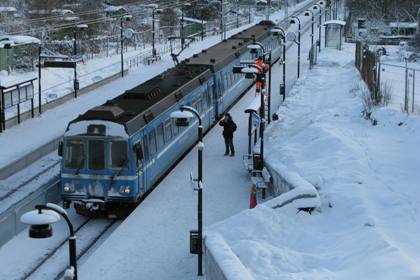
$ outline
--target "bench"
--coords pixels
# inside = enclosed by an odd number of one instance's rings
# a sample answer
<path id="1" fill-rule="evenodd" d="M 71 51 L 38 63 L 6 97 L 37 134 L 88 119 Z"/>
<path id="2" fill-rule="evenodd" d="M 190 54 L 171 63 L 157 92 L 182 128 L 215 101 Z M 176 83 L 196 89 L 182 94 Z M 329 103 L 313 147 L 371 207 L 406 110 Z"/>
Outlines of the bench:
<path id="1" fill-rule="evenodd" d="M 269 173 L 265 167 L 264 166 L 263 170 L 251 170 L 252 173 L 251 180 L 255 186 L 257 190 L 262 190 L 262 198 L 265 199 L 265 195 L 266 189 L 268 189 L 271 183 L 271 177 Z"/>
<path id="2" fill-rule="evenodd" d="M 150 64 L 158 61 L 161 60 L 161 56 L 159 55 L 154 55 L 156 56 L 147 57 L 146 60 L 147 65 L 151 65 Z"/>
<path id="3" fill-rule="evenodd" d="M 253 162 L 252 155 L 250 155 L 246 154 L 248 155 L 243 155 L 243 162 L 245 169 L 249 172 L 251 172 L 253 168 Z"/>

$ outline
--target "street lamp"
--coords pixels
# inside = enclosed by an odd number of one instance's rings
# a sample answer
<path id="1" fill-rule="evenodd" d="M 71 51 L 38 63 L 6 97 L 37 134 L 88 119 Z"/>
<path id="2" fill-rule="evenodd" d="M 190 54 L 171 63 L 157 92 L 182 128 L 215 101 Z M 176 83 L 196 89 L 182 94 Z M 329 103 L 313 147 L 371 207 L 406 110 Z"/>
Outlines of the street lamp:
<path id="1" fill-rule="evenodd" d="M 300 19 L 296 16 L 292 16 L 290 22 L 291 24 L 295 24 L 296 22 L 295 20 L 299 21 L 298 22 L 298 39 L 297 43 L 298 47 L 298 54 L 297 77 L 298 79 L 300 76 L 300 55 L 301 37 L 301 24 Z"/>
<path id="2" fill-rule="evenodd" d="M 160 9 L 154 8 L 152 11 L 152 54 L 153 58 L 155 58 L 157 53 L 156 54 L 155 43 L 156 38 L 155 33 L 155 13 L 158 14 L 162 13 L 162 9 Z"/>
<path id="3" fill-rule="evenodd" d="M 268 87 L 268 97 L 267 95 L 268 102 L 267 107 L 268 105 L 268 123 L 270 123 L 271 105 L 271 58 L 272 54 L 271 51 L 267 52 L 265 52 L 265 50 L 264 45 L 259 42 L 255 41 L 254 40 L 253 44 L 248 45 L 247 48 L 251 50 L 251 54 L 257 52 L 259 48 L 260 49 L 262 50 L 263 56 L 262 54 L 264 64 L 269 65 L 269 69 L 268 72 L 269 76 Z M 264 68 L 264 80 L 265 78 L 266 68 L 265 70 Z M 264 82 L 263 85 L 265 85 Z"/>
<path id="4" fill-rule="evenodd" d="M 191 5 L 191 3 L 187 2 L 186 4 L 185 2 L 181 9 L 182 14 L 181 23 L 181 48 L 184 49 L 185 40 L 184 35 L 184 11 L 185 7 L 190 7 Z"/>
<path id="5" fill-rule="evenodd" d="M 70 234 L 69 239 L 69 247 L 70 267 L 66 270 L 64 279 L 70 279 L 77 280 L 77 268 L 76 245 L 76 237 L 74 234 L 74 230 L 66 211 L 61 207 L 55 204 L 51 203 L 36 205 L 35 210 L 25 213 L 21 218 L 22 223 L 30 225 L 29 232 L 29 238 L 47 238 L 53 235 L 51 224 L 58 222 L 60 219 L 60 215 L 64 218 L 68 225 Z"/>
<path id="6" fill-rule="evenodd" d="M 153 58 L 155 58 L 157 54 L 155 47 L 155 42 L 156 38 L 155 33 L 155 14 L 160 14 L 164 11 L 161 9 L 159 9 L 159 5 L 154 3 L 149 4 L 145 5 L 146 8 L 151 8 L 152 10 L 152 54 Z"/>
<path id="7" fill-rule="evenodd" d="M 306 12 L 305 10 L 304 16 L 310 16 L 311 14 L 311 47 L 313 46 L 314 34 L 314 15 L 312 11 L 308 10 Z"/>
<path id="8" fill-rule="evenodd" d="M 280 95 L 284 96 L 283 97 L 283 101 L 285 100 L 286 90 L 286 42 L 285 33 L 284 29 L 283 29 L 279 27 L 276 27 L 272 29 L 271 32 L 273 35 L 274 36 L 280 36 L 282 41 L 283 48 L 282 61 L 283 71 L 282 82 L 280 85 Z"/>
<path id="9" fill-rule="evenodd" d="M 73 50 L 74 70 L 74 93 L 76 99 L 79 88 L 79 82 L 77 78 L 77 32 L 79 31 L 83 31 L 87 30 L 88 26 L 87 24 L 79 24 L 75 26 L 73 30 Z"/>
<path id="10" fill-rule="evenodd" d="M 319 45 L 319 52 L 321 52 L 321 40 L 322 24 L 322 6 L 319 4 L 315 4 L 313 7 L 314 10 L 317 10 L 319 7 L 319 37 L 318 41 Z"/>
<path id="11" fill-rule="evenodd" d="M 128 15 L 123 15 L 120 19 L 120 38 L 121 48 L 120 52 L 121 56 L 121 76 L 124 77 L 124 60 L 123 56 L 124 40 L 125 39 L 123 26 L 123 22 L 126 21 L 126 22 L 131 21 L 132 15 L 126 14 Z"/>
<path id="12" fill-rule="evenodd" d="M 198 206 L 197 210 L 198 220 L 198 246 L 197 250 L 198 258 L 198 276 L 203 276 L 202 261 L 203 252 L 202 247 L 202 221 L 203 217 L 202 210 L 202 191 L 203 183 L 202 185 L 203 176 L 202 172 L 203 160 L 203 151 L 204 147 L 203 140 L 203 129 L 201 117 L 195 108 L 188 106 L 181 106 L 180 111 L 176 111 L 170 114 L 172 118 L 176 119 L 176 126 L 188 126 L 189 124 L 188 119 L 197 118 L 199 123 L 198 130 L 198 136 L 199 140 L 198 145 L 198 179 L 197 177 L 198 185 Z"/>

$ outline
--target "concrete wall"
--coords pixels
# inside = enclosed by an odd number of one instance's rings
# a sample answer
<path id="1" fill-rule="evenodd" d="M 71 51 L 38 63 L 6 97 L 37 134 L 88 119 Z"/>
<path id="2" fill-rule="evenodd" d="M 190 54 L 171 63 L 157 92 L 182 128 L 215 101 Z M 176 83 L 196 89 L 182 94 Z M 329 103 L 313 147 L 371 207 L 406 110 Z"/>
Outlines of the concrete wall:
<path id="1" fill-rule="evenodd" d="M 34 192 L 30 194 L 0 214 L 0 247 L 3 245 L 23 230 L 28 227 L 20 222 L 20 217 L 25 213 L 29 211 L 34 210 L 34 206 L 37 204 L 49 202 L 56 203 L 61 200 L 59 190 L 59 179 L 60 178 L 56 177 L 51 180 L 43 187 L 39 188 Z"/>

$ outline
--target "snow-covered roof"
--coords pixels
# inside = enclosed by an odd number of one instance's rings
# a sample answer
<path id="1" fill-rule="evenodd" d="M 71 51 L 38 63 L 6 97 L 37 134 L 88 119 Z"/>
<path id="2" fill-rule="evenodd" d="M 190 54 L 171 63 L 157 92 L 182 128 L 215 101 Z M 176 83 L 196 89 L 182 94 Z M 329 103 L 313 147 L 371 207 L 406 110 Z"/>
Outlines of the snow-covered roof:
<path id="1" fill-rule="evenodd" d="M 346 23 L 345 21 L 339 20 L 332 20 L 328 21 L 324 22 L 324 24 L 322 25 L 336 24 L 344 26 Z"/>
<path id="2" fill-rule="evenodd" d="M 31 36 L 21 35 L 10 35 L 12 36 L 4 35 L 0 35 L 0 48 L 3 48 L 5 44 L 10 44 L 13 48 L 13 46 L 29 44 L 33 43 L 34 44 L 39 44 L 40 42 L 40 40 L 36 38 Z"/>
<path id="3" fill-rule="evenodd" d="M 196 19 L 188 17 L 184 17 L 184 19 L 183 17 L 184 21 L 189 22 L 201 24 L 201 23 L 206 24 L 207 22 L 208 21 L 204 21 L 203 19 L 203 21 L 199 19 Z M 179 17 L 179 19 L 182 19 L 182 17 Z"/>
<path id="4" fill-rule="evenodd" d="M 53 8 L 52 13 L 63 15 L 68 15 L 73 14 L 75 13 L 71 10 L 67 9 L 54 9 Z"/>
<path id="5" fill-rule="evenodd" d="M 75 21 L 80 20 L 80 18 L 76 16 L 66 16 L 68 17 L 64 17 L 63 20 L 66 21 Z"/>
<path id="6" fill-rule="evenodd" d="M 0 7 L 0 12 L 15 12 L 17 11 L 16 8 L 12 7 Z"/>
<path id="7" fill-rule="evenodd" d="M 105 12 L 115 13 L 116 12 L 122 11 L 126 12 L 127 11 L 126 8 L 125 8 L 122 6 L 108 6 L 105 8 Z"/>
<path id="8" fill-rule="evenodd" d="M 410 28 L 414 29 L 417 28 L 417 23 L 415 22 L 390 22 L 389 25 L 390 27 L 395 28 Z"/>

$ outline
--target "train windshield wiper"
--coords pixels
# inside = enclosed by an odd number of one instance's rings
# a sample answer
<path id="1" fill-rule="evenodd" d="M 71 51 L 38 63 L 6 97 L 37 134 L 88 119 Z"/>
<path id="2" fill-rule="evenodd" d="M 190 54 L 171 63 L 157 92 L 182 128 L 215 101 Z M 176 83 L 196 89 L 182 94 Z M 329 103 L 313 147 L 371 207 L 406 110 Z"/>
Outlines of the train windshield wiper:
<path id="1" fill-rule="evenodd" d="M 81 160 L 78 166 L 75 174 L 78 175 L 81 169 L 83 168 L 85 159 L 83 155 L 81 158 Z"/>
<path id="2" fill-rule="evenodd" d="M 125 166 L 128 161 L 128 157 L 125 157 L 120 166 L 122 166 L 118 171 L 116 175 L 115 174 L 111 177 L 111 181 L 110 185 L 113 186 L 114 181 L 115 177 L 121 176 L 120 175 L 125 168 L 127 166 Z"/>

